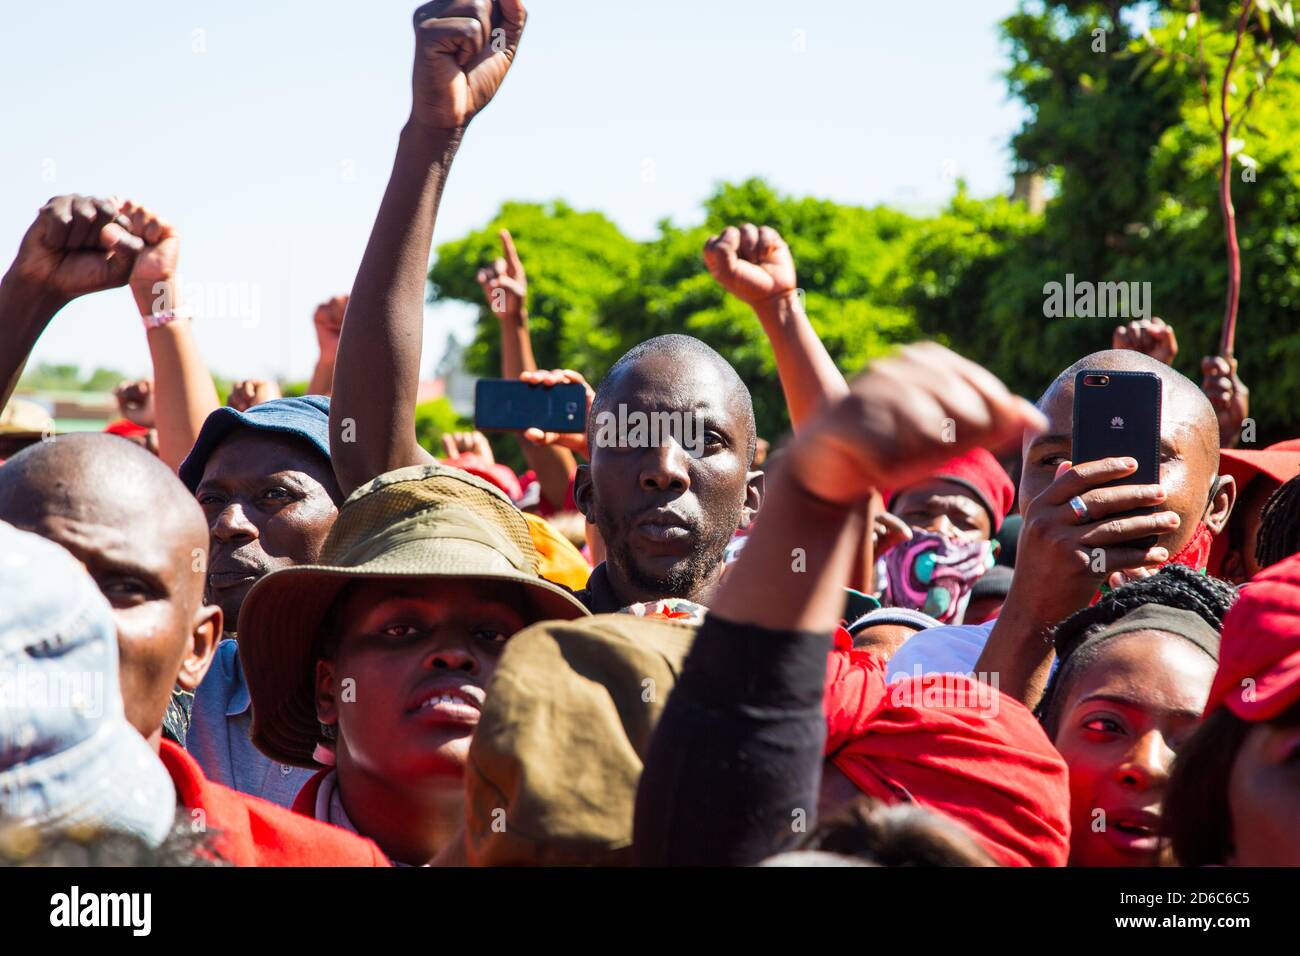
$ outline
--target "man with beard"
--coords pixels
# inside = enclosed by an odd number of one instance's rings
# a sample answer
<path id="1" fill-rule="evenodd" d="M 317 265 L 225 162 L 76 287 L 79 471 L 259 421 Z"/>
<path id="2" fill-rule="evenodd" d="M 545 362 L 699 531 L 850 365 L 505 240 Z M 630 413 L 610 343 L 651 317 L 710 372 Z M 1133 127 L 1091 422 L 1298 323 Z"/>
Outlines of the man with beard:
<path id="1" fill-rule="evenodd" d="M 242 411 L 224 407 L 210 414 L 178 474 L 200 504 L 209 525 L 210 555 L 206 581 L 209 600 L 222 607 L 228 638 L 233 636 L 245 596 L 258 580 L 277 569 L 316 561 L 343 499 L 331 469 L 328 441 L 329 399 L 317 396 L 273 400 Z M 234 639 L 222 641 L 212 667 L 195 696 L 187 746 L 210 779 L 288 807 L 310 773 L 266 757 L 251 744 L 251 704 Z"/>
<path id="2" fill-rule="evenodd" d="M 575 502 L 588 521 L 598 526 L 607 549 L 606 561 L 594 569 L 586 589 L 577 595 L 594 613 L 611 612 L 630 605 L 677 597 L 705 605 L 720 576 L 724 551 L 736 529 L 747 527 L 760 507 L 763 474 L 751 470 L 757 438 L 750 392 L 729 363 L 703 342 L 685 335 L 664 335 L 638 345 L 616 363 L 597 389 L 588 423 L 591 463 L 579 466 L 574 489 Z M 679 434 L 660 434 L 642 442 L 633 431 L 604 440 L 599 422 L 656 420 L 682 423 Z"/>

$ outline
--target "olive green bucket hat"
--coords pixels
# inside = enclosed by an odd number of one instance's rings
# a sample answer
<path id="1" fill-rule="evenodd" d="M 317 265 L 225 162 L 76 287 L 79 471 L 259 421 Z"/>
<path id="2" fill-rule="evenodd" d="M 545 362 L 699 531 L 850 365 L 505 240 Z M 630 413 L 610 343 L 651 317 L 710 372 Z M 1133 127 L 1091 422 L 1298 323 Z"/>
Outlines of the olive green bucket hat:
<path id="1" fill-rule="evenodd" d="M 347 583 L 361 579 L 452 579 L 499 582 L 528 622 L 582 618 L 590 613 L 568 590 L 539 577 L 538 556 L 524 517 L 498 488 L 462 470 L 435 464 L 401 469 L 382 475 L 354 491 L 344 503 L 324 544 L 319 564 L 289 567 L 267 575 L 251 589 L 241 608 L 237 635 L 240 657 L 252 704 L 252 741 L 262 752 L 282 763 L 307 767 L 319 766 L 313 757 L 321 737 L 315 702 L 314 659 L 322 621 Z"/>

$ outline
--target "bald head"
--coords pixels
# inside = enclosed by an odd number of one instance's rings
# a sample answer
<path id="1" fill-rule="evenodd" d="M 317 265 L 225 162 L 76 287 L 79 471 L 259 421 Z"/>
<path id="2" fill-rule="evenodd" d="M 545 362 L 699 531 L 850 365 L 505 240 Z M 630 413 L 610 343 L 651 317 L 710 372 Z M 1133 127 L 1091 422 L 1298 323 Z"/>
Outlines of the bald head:
<path id="1" fill-rule="evenodd" d="M 1110 349 L 1096 352 L 1084 357 L 1060 373 L 1039 400 L 1038 406 L 1042 411 L 1056 398 L 1068 396 L 1072 406 L 1075 377 L 1083 370 L 1152 372 L 1160 378 L 1162 385 L 1162 429 L 1165 422 L 1186 430 L 1202 447 L 1205 454 L 1213 458 L 1215 472 L 1218 464 L 1219 431 L 1216 413 L 1208 399 L 1196 384 L 1170 366 L 1144 353 L 1126 349 Z"/>
<path id="2" fill-rule="evenodd" d="M 752 465 L 757 446 L 756 425 L 751 394 L 733 366 L 719 353 L 702 340 L 682 334 L 667 334 L 654 337 L 638 344 L 618 359 L 597 387 L 588 424 L 588 442 L 594 442 L 595 422 L 598 415 L 617 403 L 615 396 L 624 377 L 646 373 L 646 363 L 662 358 L 666 363 L 656 363 L 654 374 L 662 376 L 662 364 L 670 368 L 665 384 L 682 394 L 682 404 L 688 408 L 700 391 L 708 391 L 734 414 L 744 433 L 746 465 Z"/>
<path id="3" fill-rule="evenodd" d="M 1188 544 L 1202 521 L 1216 534 L 1223 527 L 1236 494 L 1230 479 L 1219 480 L 1219 430 L 1213 407 L 1195 384 L 1166 364 L 1132 350 L 1105 350 L 1086 356 L 1063 371 L 1045 391 L 1037 404 L 1050 423 L 1044 433 L 1025 437 L 1020 494 L 1022 512 L 1054 479 L 1062 461 L 1073 461 L 1072 437 L 1075 377 L 1082 370 L 1149 372 L 1157 374 L 1162 384 L 1160 435 L 1160 482 L 1167 495 L 1167 507 L 1179 514 L 1180 527 L 1160 537 L 1159 544 L 1175 555 Z"/>
<path id="4" fill-rule="evenodd" d="M 156 457 L 132 442 L 109 434 L 70 434 L 32 445 L 0 467 L 0 519 L 59 544 L 84 564 L 113 609 L 119 644 L 120 674 L 128 719 L 144 736 L 157 740 L 173 685 L 192 692 L 206 670 L 221 629 L 220 611 L 203 606 L 202 596 L 207 558 L 207 526 L 200 507 L 177 477 Z"/>
<path id="5" fill-rule="evenodd" d="M 135 443 L 111 435 L 96 433 L 74 433 L 30 446 L 0 467 L 0 518 L 12 521 L 10 516 L 39 509 L 108 522 L 139 531 L 152 527 L 168 538 L 204 548 L 208 529 L 201 509 L 183 484 L 158 458 Z"/>

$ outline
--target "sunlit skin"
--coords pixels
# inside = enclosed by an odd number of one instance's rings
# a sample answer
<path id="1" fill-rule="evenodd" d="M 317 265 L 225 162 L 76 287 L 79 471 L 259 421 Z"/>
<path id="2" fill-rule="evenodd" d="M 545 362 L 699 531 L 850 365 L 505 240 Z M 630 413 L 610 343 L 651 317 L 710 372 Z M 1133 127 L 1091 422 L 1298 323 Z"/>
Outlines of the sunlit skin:
<path id="1" fill-rule="evenodd" d="M 85 565 L 111 606 L 118 636 L 122 693 L 128 721 L 157 748 L 163 719 L 174 684 L 193 692 L 205 674 L 221 630 L 221 611 L 202 602 L 202 583 L 207 541 L 202 517 L 183 485 L 160 463 L 134 445 L 111 435 L 66 436 L 34 448 L 0 468 L 0 518 L 62 546 Z"/>
<path id="2" fill-rule="evenodd" d="M 725 376 L 714 364 L 697 360 L 683 361 L 669 354 L 650 353 L 620 373 L 603 408 L 626 406 L 628 414 L 667 412 L 680 416 L 697 415 L 702 428 L 702 454 L 696 457 L 674 441 L 643 447 L 606 447 L 595 441 L 590 465 L 579 468 L 574 491 L 577 507 L 597 526 L 606 546 L 606 569 L 612 589 L 623 605 L 677 596 L 705 603 L 720 576 L 722 553 L 736 529 L 747 525 L 759 507 L 763 476 L 749 470 L 744 395 L 731 390 Z"/>
<path id="3" fill-rule="evenodd" d="M 224 439 L 209 457 L 195 494 L 210 528 L 210 556 L 207 582 L 209 599 L 222 607 L 228 629 L 235 630 L 244 597 L 258 579 L 279 568 L 314 562 L 337 515 L 337 485 L 328 460 L 305 440 L 243 428 Z"/>
<path id="4" fill-rule="evenodd" d="M 989 540 L 992 536 L 992 523 L 988 511 L 961 485 L 939 478 L 918 482 L 901 491 L 893 500 L 890 511 L 916 529 L 933 532 L 954 540 Z"/>
<path id="5" fill-rule="evenodd" d="M 1157 829 L 1169 774 L 1178 747 L 1196 729 L 1216 670 L 1215 660 L 1183 638 L 1156 631 L 1141 631 L 1112 638 L 1101 647 L 1097 658 L 1070 682 L 1054 743 L 1069 767 L 1071 799 L 1071 866 L 1152 866 L 1164 861 Z"/>
<path id="6" fill-rule="evenodd" d="M 459 794 L 471 739 L 480 717 L 487 688 L 507 639 L 533 619 L 524 598 L 511 586 L 444 579 L 399 579 L 354 581 L 334 612 L 340 636 L 337 654 L 316 664 L 317 713 L 321 723 L 335 726 L 338 781 L 344 806 L 359 831 L 375 840 L 394 859 L 413 864 L 425 863 L 439 851 L 448 825 L 448 808 Z M 354 695 L 343 685 L 350 678 Z"/>
<path id="7" fill-rule="evenodd" d="M 1245 738 L 1234 761 L 1228 784 L 1228 797 L 1231 819 L 1233 849 L 1229 861 L 1232 866 L 1300 866 L 1300 710 L 1298 706 L 1277 721 L 1255 724 Z"/>

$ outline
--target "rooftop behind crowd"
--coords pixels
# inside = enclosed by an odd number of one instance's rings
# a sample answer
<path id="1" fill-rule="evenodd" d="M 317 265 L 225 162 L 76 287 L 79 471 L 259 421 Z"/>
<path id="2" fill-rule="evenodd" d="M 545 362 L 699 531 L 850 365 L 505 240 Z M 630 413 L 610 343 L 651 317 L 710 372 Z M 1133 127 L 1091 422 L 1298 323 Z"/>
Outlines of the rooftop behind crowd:
<path id="1" fill-rule="evenodd" d="M 13 864 L 64 862 L 275 865 L 618 864 L 1076 866 L 1300 865 L 1300 441 L 1237 450 L 1249 398 L 1230 359 L 1207 357 L 1199 384 L 1174 371 L 1175 329 L 1158 319 L 1128 323 L 1025 401 L 982 367 L 933 343 L 908 346 L 846 380 L 805 315 L 786 238 L 768 226 L 737 222 L 708 241 L 702 261 L 718 284 L 750 307 L 773 349 L 793 435 L 759 437 L 749 390 L 723 354 L 684 334 L 649 338 L 624 355 L 592 389 L 578 370 L 538 370 L 529 338 L 526 273 L 511 237 L 478 278 L 500 330 L 502 379 L 586 387 L 588 432 L 520 431 L 526 473 L 499 464 L 481 433 L 447 435 L 438 459 L 415 440 L 425 274 L 443 186 L 472 120 L 499 93 L 525 29 L 519 0 L 454 0 L 416 10 L 413 96 L 387 188 L 351 290 L 317 309 L 320 356 L 308 396 L 283 398 L 268 382 L 241 382 L 221 408 L 176 281 L 180 236 L 159 213 L 133 200 L 63 194 L 39 209 L 0 285 L 0 407 L 9 400 L 33 345 L 71 299 L 128 285 L 144 322 L 154 374 L 118 390 L 124 416 L 103 434 L 57 434 L 19 399 L 4 412 L 0 477 L 0 860 Z M 1161 382 L 1159 483 L 1135 483 L 1135 459 L 1072 460 L 1075 379 L 1080 370 L 1154 373 Z M 691 441 L 670 429 L 649 441 L 594 425 L 640 417 L 691 423 Z"/>

